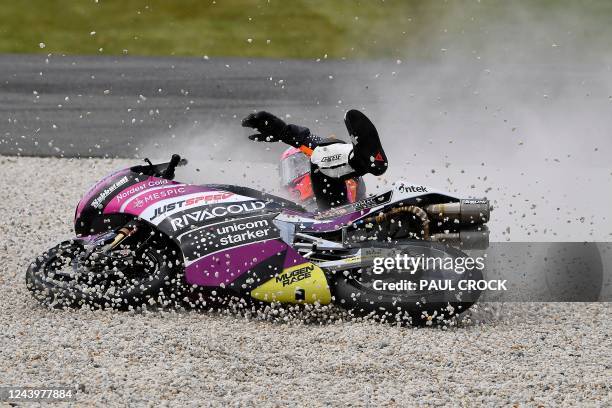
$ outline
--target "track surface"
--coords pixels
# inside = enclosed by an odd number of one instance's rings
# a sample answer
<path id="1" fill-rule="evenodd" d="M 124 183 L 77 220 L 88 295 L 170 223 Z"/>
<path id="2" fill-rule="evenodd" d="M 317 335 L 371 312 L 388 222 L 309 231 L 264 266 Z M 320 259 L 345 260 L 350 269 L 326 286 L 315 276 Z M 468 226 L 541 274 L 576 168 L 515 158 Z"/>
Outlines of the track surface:
<path id="1" fill-rule="evenodd" d="M 0 209 L 8 221 L 0 224 L 0 242 L 3 252 L 0 268 L 0 353 L 0 385 L 66 385 L 79 387 L 79 402 L 116 406 L 168 403 L 183 406 L 220 405 L 275 406 L 403 406 L 426 405 L 543 406 L 609 405 L 612 368 L 610 331 L 612 319 L 610 303 L 584 304 L 512 304 L 496 309 L 498 314 L 479 312 L 472 317 L 485 323 L 466 323 L 450 330 L 392 327 L 378 323 L 338 320 L 338 313 L 332 310 L 300 314 L 284 309 L 252 316 L 249 320 L 231 313 L 152 313 L 140 314 L 76 311 L 51 311 L 39 305 L 26 291 L 23 274 L 31 259 L 59 240 L 70 237 L 74 204 L 86 186 L 111 169 L 124 166 L 128 161 L 91 159 L 19 158 L 0 157 L 0 164 L 6 176 L 0 179 L 1 191 L 11 192 L 0 202 Z M 15 184 L 29 186 L 16 190 Z"/>
<path id="2" fill-rule="evenodd" d="M 0 60 L 0 110 L 4 119 L 0 125 L 0 133 L 4 140 L 0 145 L 0 154 L 131 157 L 157 137 L 169 138 L 177 128 L 183 129 L 187 126 L 205 131 L 212 125 L 225 125 L 242 134 L 238 119 L 253 110 L 265 108 L 277 111 L 301 113 L 304 117 L 322 117 L 337 103 L 333 77 L 356 83 L 366 83 L 371 73 L 377 72 L 378 63 L 353 64 L 344 62 L 288 61 L 265 60 L 175 58 L 23 56 L 1 55 Z M 342 120 L 340 112 L 335 121 Z"/>
<path id="3" fill-rule="evenodd" d="M 240 128 L 240 119 L 252 110 L 265 109 L 283 116 L 288 115 L 287 121 L 307 125 L 321 135 L 333 133 L 343 138 L 347 135 L 342 120 L 344 112 L 350 108 L 363 109 L 376 123 L 393 164 L 429 164 L 476 165 L 492 163 L 523 168 L 541 165 L 568 168 L 598 166 L 609 167 L 608 157 L 612 150 L 609 134 L 612 124 L 609 113 L 611 84 L 606 66 L 596 61 L 507 62 L 491 56 L 475 59 L 448 57 L 433 61 L 314 61 L 253 59 L 42 56 L 0 55 L 0 154 L 89 157 L 123 157 L 194 148 L 220 158 L 229 157 L 271 162 L 277 162 L 279 148 L 253 150 L 252 144 L 244 141 L 247 131 Z"/>

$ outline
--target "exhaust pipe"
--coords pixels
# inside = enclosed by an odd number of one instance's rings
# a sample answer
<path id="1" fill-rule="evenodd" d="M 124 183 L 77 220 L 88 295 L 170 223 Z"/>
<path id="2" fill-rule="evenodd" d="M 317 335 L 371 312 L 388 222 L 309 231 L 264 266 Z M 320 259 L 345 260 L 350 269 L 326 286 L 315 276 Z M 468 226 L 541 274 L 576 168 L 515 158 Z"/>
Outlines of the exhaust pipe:
<path id="1" fill-rule="evenodd" d="M 458 202 L 439 204 L 434 204 L 427 206 L 425 210 L 429 216 L 430 220 L 438 223 L 438 225 L 449 224 L 460 225 L 464 226 L 471 225 L 479 225 L 488 222 L 490 214 L 490 210 L 489 201 L 485 199 L 463 199 Z"/>
<path id="2" fill-rule="evenodd" d="M 442 242 L 448 245 L 454 246 L 458 246 L 464 249 L 487 249 L 489 245 L 489 231 L 488 227 L 483 225 L 472 229 L 468 229 L 457 232 L 436 233 L 431 235 L 431 241 Z"/>

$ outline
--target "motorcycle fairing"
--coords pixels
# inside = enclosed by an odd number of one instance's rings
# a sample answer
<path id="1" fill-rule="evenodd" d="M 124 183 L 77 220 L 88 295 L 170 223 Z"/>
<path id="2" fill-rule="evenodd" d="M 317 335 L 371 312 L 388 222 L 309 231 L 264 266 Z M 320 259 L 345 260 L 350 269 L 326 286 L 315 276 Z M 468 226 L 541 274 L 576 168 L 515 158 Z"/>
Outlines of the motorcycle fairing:
<path id="1" fill-rule="evenodd" d="M 452 201 L 457 200 L 429 187 L 401 182 L 385 193 L 315 215 L 282 199 L 244 187 L 221 185 L 189 185 L 152 176 L 145 176 L 128 169 L 111 174 L 91 189 L 78 204 L 74 229 L 89 232 L 83 236 L 101 232 L 123 225 L 117 222 L 136 217 L 153 225 L 176 242 L 183 254 L 185 265 L 185 279 L 190 284 L 212 287 L 225 287 L 241 294 L 248 293 L 259 300 L 268 301 L 330 303 L 331 297 L 323 271 L 297 253 L 288 243 L 283 241 L 279 230 L 274 224 L 275 219 L 289 221 L 303 231 L 323 232 L 336 230 L 371 213 L 377 212 L 388 206 L 421 202 L 429 196 L 443 196 Z"/>
<path id="2" fill-rule="evenodd" d="M 94 184 L 84 195 L 78 204 L 75 214 L 75 218 L 80 217 L 84 209 L 89 205 L 97 209 L 97 205 L 92 204 L 94 197 L 99 197 L 103 191 L 111 186 L 115 182 L 125 176 L 132 177 L 128 168 L 111 173 Z M 109 195 L 112 191 L 105 195 L 110 199 Z"/>
<path id="3" fill-rule="evenodd" d="M 216 287 L 229 285 L 249 271 L 264 271 L 271 276 L 263 274 L 248 285 L 244 283 L 230 286 L 241 294 L 255 288 L 254 283 L 262 284 L 280 275 L 293 273 L 292 282 L 281 289 L 270 283 L 258 291 L 258 296 L 273 299 L 283 292 L 282 299 L 287 299 L 292 289 L 295 302 L 327 302 L 331 301 L 325 278 L 321 281 L 321 275 L 311 270 L 314 266 L 280 239 L 280 234 L 273 222 L 286 203 L 273 200 L 271 195 L 265 201 L 218 188 L 222 185 L 193 186 L 158 178 L 136 174 L 128 170 L 114 173 L 92 188 L 79 204 L 74 225 L 85 224 L 92 225 L 91 220 L 102 218 L 108 220 L 116 216 L 137 217 L 153 225 L 176 242 L 181 250 L 185 261 L 185 278 L 188 283 Z M 268 258 L 280 254 L 287 258 L 277 268 L 270 267 Z M 297 264 L 311 273 L 285 271 Z M 234 188 L 233 191 L 250 192 L 249 188 Z M 87 233 L 104 233 L 106 229 L 100 229 Z M 295 293 L 297 284 L 307 287 L 305 291 L 300 287 Z M 107 223 L 107 227 L 119 227 L 113 223 Z M 300 207 L 293 206 L 293 212 Z"/>
<path id="4" fill-rule="evenodd" d="M 310 262 L 305 262 L 282 270 L 283 272 L 271 278 L 263 284 L 251 290 L 251 296 L 256 299 L 267 302 L 296 303 L 312 303 L 329 304 L 331 301 L 331 294 L 326 276 L 320 267 Z"/>
<path id="5" fill-rule="evenodd" d="M 259 244 L 257 248 L 249 248 L 245 250 L 235 249 L 226 259 L 230 262 L 227 272 L 231 272 L 233 267 L 246 269 L 237 277 L 231 277 L 232 281 L 226 284 L 222 283 L 217 285 L 251 297 L 264 302 L 309 303 L 330 304 L 332 299 L 328 281 L 322 269 L 300 255 L 291 246 L 279 239 L 276 239 Z M 210 274 L 194 274 L 191 279 L 204 285 L 209 284 Z M 255 249 L 255 254 L 265 259 L 257 258 L 251 263 L 249 257 L 253 255 L 250 249 Z M 246 263 L 242 263 L 241 255 L 246 255 Z M 203 263 L 199 261 L 199 266 Z"/>
<path id="6" fill-rule="evenodd" d="M 399 180 L 394 182 L 392 187 L 394 202 L 398 202 L 404 205 L 413 205 L 425 206 L 437 202 L 457 202 L 461 200 L 457 197 L 449 194 L 443 191 L 427 185 L 414 183 L 404 180 Z"/>
<path id="7" fill-rule="evenodd" d="M 217 253 L 217 257 L 221 257 L 220 253 L 224 253 L 228 250 L 244 247 L 252 251 L 253 259 L 259 254 L 251 244 L 261 243 L 279 238 L 279 231 L 272 222 L 277 213 L 267 214 L 253 214 L 240 218 L 236 218 L 218 222 L 201 227 L 186 231 L 176 237 L 181 246 L 187 267 L 202 258 Z"/>
<path id="8" fill-rule="evenodd" d="M 108 203 L 112 202 L 116 195 L 120 191 L 126 190 L 132 186 L 145 180 L 149 177 L 132 172 L 129 168 L 111 173 L 93 186 L 87 191 L 77 206 L 75 213 L 75 232 L 80 236 L 89 235 L 107 231 L 116 225 L 126 222 L 127 217 L 120 214 L 111 214 L 105 217 L 101 217 L 102 211 Z"/>
<path id="9" fill-rule="evenodd" d="M 212 190 L 207 186 L 190 186 L 179 184 L 151 192 L 146 191 L 119 208 L 119 212 L 125 212 L 135 215 L 152 224 L 175 241 L 181 249 L 185 264 L 185 277 L 188 283 L 204 286 L 222 286 L 230 283 L 247 271 L 278 251 L 278 245 L 284 248 L 286 244 L 280 240 L 279 230 L 273 225 L 273 220 L 278 214 L 278 207 L 273 203 L 255 199 L 225 191 Z M 177 193 L 168 198 L 146 202 L 149 195 L 177 188 Z M 131 203 L 143 203 L 139 209 Z"/>
<path id="10" fill-rule="evenodd" d="M 327 232 L 339 230 L 349 223 L 354 222 L 370 214 L 378 213 L 387 207 L 403 205 L 413 205 L 424 206 L 436 202 L 456 202 L 460 199 L 429 186 L 411 183 L 401 180 L 393 184 L 392 189 L 376 196 L 368 197 L 357 202 L 333 208 L 316 215 L 308 214 L 292 213 L 285 210 L 277 219 L 298 224 L 301 231 L 308 232 Z"/>
<path id="11" fill-rule="evenodd" d="M 185 278 L 189 284 L 204 286 L 224 288 L 243 295 L 249 295 L 258 300 L 269 302 L 278 301 L 290 303 L 314 303 L 327 304 L 331 302 L 331 294 L 327 280 L 321 268 L 305 259 L 280 238 L 239 246 L 215 253 L 210 256 L 200 258 L 186 266 Z"/>

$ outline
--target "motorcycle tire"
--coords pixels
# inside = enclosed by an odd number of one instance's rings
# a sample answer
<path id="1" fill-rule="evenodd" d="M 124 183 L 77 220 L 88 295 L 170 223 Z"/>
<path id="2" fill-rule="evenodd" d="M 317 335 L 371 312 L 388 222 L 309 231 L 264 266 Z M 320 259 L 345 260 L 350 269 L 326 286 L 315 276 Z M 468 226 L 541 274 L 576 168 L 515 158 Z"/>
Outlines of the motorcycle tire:
<path id="1" fill-rule="evenodd" d="M 161 242 L 152 242 L 146 248 L 144 253 L 148 260 L 155 265 L 155 269 L 147 272 L 146 276 L 141 276 L 139 280 L 130 278 L 119 279 L 120 284 L 106 288 L 100 286 L 83 284 L 76 276 L 70 277 L 65 273 L 59 274 L 59 268 L 62 262 L 68 260 L 72 265 L 75 261 L 76 255 L 84 250 L 82 243 L 76 240 L 63 242 L 48 250 L 36 259 L 29 267 L 26 273 L 26 285 L 36 299 L 42 303 L 52 307 L 77 307 L 90 306 L 95 308 L 128 309 L 147 307 L 155 307 L 167 303 L 172 292 L 170 287 L 176 275 L 176 270 L 172 250 Z M 71 265 L 73 269 L 77 269 L 74 275 L 79 275 L 83 270 L 78 270 L 78 266 Z"/>
<path id="2" fill-rule="evenodd" d="M 337 305 L 356 315 L 371 316 L 390 322 L 406 322 L 416 326 L 439 324 L 445 324 L 451 319 L 468 310 L 476 301 L 480 295 L 480 291 L 471 291 L 463 292 L 465 300 L 459 300 L 448 292 L 442 291 L 433 291 L 426 293 L 417 293 L 409 291 L 383 291 L 374 289 L 360 280 L 358 271 L 337 271 L 329 282 Z M 449 275 L 455 280 L 454 284 L 455 288 L 459 279 L 473 280 L 477 281 L 483 279 L 482 270 L 474 269 L 462 275 L 453 273 Z M 464 252 L 449 247 L 443 249 L 451 256 L 466 256 Z M 410 245 L 430 245 L 419 241 Z"/>

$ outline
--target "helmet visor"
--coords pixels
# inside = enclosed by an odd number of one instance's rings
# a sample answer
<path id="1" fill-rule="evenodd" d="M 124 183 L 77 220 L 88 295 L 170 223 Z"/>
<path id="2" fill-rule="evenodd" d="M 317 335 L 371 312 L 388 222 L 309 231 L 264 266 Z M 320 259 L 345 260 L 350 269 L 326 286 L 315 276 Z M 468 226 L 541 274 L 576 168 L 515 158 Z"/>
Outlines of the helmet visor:
<path id="1" fill-rule="evenodd" d="M 300 152 L 289 156 L 281 160 L 280 169 L 281 182 L 283 186 L 288 186 L 293 184 L 302 176 L 310 172 L 310 161 L 307 156 Z"/>

